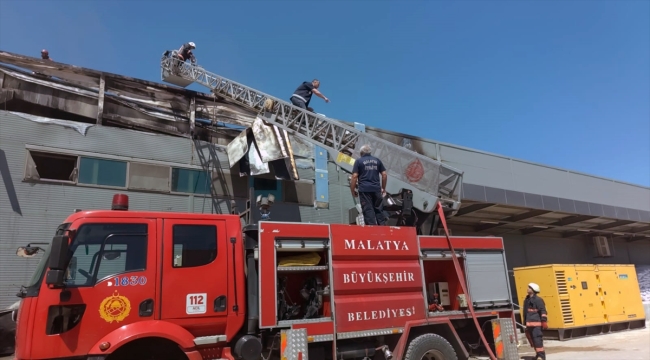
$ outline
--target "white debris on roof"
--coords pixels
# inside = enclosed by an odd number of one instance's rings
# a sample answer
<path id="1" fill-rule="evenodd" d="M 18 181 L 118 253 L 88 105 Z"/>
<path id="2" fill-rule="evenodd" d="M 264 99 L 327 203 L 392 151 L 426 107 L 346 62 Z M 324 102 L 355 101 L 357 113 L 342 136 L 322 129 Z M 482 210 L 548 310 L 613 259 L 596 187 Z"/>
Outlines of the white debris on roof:
<path id="1" fill-rule="evenodd" d="M 650 303 L 650 266 L 646 265 L 639 265 L 635 266 L 641 294 L 644 303 Z"/>

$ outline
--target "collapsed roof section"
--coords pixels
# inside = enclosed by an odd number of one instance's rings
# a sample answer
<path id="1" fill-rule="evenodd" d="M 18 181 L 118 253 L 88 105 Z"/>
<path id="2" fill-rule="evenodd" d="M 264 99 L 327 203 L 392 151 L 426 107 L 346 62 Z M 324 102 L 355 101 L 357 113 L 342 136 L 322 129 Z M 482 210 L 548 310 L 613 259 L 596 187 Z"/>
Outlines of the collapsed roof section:
<path id="1" fill-rule="evenodd" d="M 128 128 L 143 131 L 190 138 L 193 132 L 195 138 L 220 145 L 227 145 L 245 129 L 252 127 L 256 117 L 255 112 L 218 95 L 198 92 L 134 78 L 12 53 L 0 51 L 0 106 L 4 110 L 19 112 L 41 117 L 75 121 L 84 123 Z M 313 145 L 289 135 L 290 145 L 298 163 L 298 167 L 312 167 L 311 161 L 301 161 L 300 158 L 313 159 Z M 189 124 L 193 116 L 195 127 Z"/>

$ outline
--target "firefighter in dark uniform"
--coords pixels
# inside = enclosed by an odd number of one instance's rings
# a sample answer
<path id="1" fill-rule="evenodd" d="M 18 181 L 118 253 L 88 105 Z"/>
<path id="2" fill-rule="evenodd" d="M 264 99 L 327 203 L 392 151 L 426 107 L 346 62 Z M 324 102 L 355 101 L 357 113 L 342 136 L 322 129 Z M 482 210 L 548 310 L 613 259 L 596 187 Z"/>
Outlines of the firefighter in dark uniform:
<path id="1" fill-rule="evenodd" d="M 306 110 L 314 112 L 313 110 L 309 105 L 313 93 L 314 94 L 323 99 L 327 104 L 331 101 L 318 90 L 320 83 L 319 79 L 315 79 L 311 82 L 304 82 L 295 90 L 290 99 L 293 105 Z"/>
<path id="2" fill-rule="evenodd" d="M 183 62 L 187 61 L 188 59 L 190 60 L 192 64 L 196 64 L 196 59 L 192 51 L 192 50 L 196 49 L 196 46 L 194 42 L 188 42 L 190 43 L 183 44 L 179 50 L 178 51 L 178 55 L 179 59 Z"/>
<path id="3" fill-rule="evenodd" d="M 543 330 L 547 329 L 547 313 L 544 300 L 537 295 L 540 291 L 540 287 L 535 283 L 529 283 L 527 291 L 528 294 L 524 301 L 523 308 L 524 323 L 526 327 L 526 336 L 531 346 L 535 349 L 536 355 L 536 360 L 545 360 L 545 353 L 543 345 Z"/>

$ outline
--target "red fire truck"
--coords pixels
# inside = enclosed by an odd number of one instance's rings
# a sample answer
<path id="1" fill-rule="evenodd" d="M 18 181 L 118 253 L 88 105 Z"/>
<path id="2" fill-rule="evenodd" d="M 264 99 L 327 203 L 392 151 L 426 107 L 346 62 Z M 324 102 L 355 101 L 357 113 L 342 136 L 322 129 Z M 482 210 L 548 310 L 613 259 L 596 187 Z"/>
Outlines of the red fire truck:
<path id="1" fill-rule="evenodd" d="M 20 247 L 17 254 L 28 257 L 43 249 L 44 254 L 29 284 L 21 289 L 22 302 L 17 316 L 16 359 L 84 359 L 91 360 L 148 359 L 193 360 L 206 359 L 250 360 L 267 359 L 467 359 L 471 354 L 486 353 L 493 359 L 517 359 L 517 339 L 502 238 L 490 237 L 418 236 L 414 227 L 294 223 L 265 221 L 242 227 L 240 216 L 184 213 L 128 211 L 128 198 L 120 193 L 114 197 L 111 210 L 75 211 L 58 227 L 51 243 L 46 249 L 35 246 Z M 438 210 L 446 229 L 443 212 Z"/>

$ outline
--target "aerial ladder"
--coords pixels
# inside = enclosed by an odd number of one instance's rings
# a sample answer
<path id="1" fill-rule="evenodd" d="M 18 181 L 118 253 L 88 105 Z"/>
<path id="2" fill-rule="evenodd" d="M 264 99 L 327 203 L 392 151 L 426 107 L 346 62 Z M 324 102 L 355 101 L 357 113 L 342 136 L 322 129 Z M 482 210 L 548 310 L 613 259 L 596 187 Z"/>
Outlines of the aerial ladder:
<path id="1" fill-rule="evenodd" d="M 418 229 L 434 212 L 439 201 L 448 217 L 454 215 L 460 207 L 460 200 L 463 172 L 448 165 L 401 146 L 349 126 L 342 122 L 297 107 L 287 102 L 205 70 L 201 66 L 183 62 L 171 51 L 166 51 L 161 58 L 161 76 L 163 81 L 182 87 L 195 83 L 205 86 L 216 96 L 225 98 L 244 107 L 258 112 L 258 117 L 264 121 L 286 131 L 290 134 L 327 150 L 334 162 L 346 172 L 351 173 L 355 159 L 360 156 L 361 145 L 368 144 L 373 148 L 373 155 L 381 159 L 387 170 L 388 178 L 386 191 L 389 195 L 386 201 L 385 209 L 399 213 L 404 225 L 415 225 Z"/>

